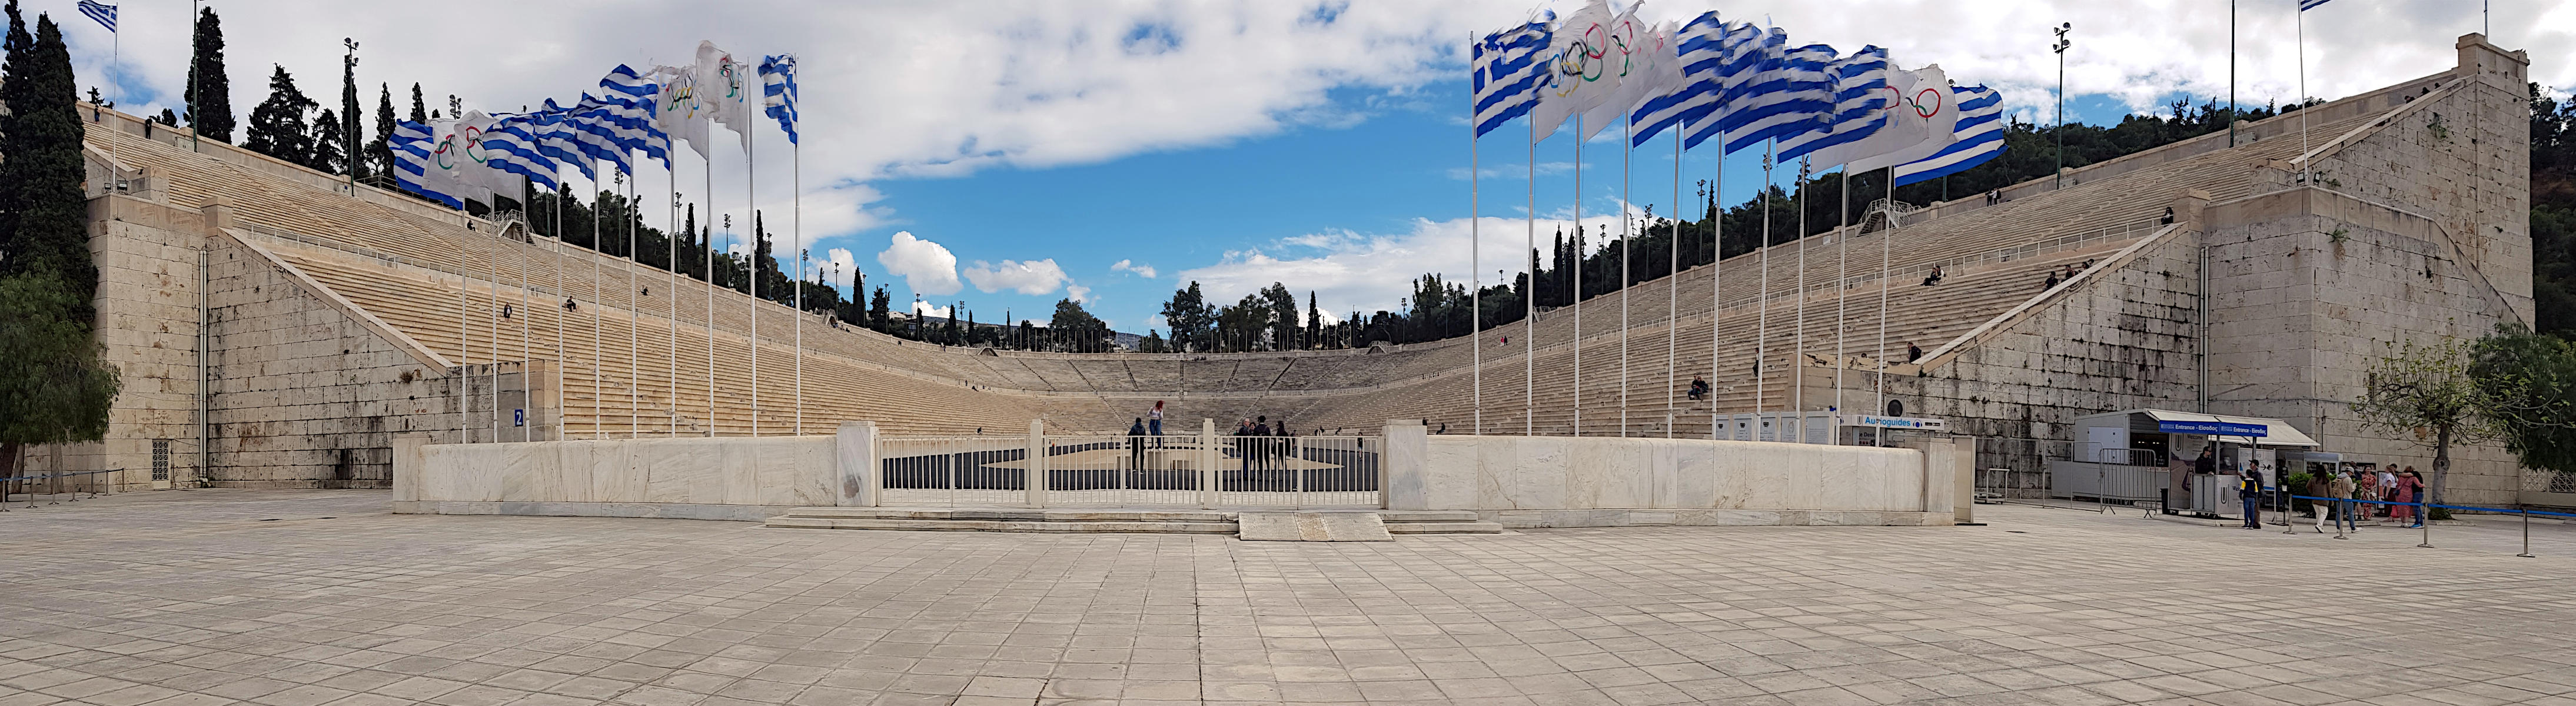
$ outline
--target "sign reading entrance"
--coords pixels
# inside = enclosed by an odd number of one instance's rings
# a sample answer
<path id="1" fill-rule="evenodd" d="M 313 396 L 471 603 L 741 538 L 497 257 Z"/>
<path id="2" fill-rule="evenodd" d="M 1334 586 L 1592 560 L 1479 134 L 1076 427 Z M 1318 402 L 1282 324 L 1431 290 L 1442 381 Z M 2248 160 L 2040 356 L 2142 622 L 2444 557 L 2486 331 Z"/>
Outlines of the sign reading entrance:
<path id="1" fill-rule="evenodd" d="M 2249 437 L 2268 437 L 2268 425 L 2259 423 L 2245 423 L 2214 421 L 2180 421 L 2160 420 L 2158 423 L 2160 432 Z"/>

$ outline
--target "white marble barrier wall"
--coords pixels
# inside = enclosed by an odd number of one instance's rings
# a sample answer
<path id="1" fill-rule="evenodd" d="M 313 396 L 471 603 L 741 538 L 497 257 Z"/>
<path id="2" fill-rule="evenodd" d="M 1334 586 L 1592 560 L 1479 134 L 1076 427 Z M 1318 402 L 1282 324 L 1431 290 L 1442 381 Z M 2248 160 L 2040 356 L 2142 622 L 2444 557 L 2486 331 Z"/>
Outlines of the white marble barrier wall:
<path id="1" fill-rule="evenodd" d="M 1388 506 L 1398 510 L 1472 510 L 1509 526 L 1586 526 L 1642 524 L 1950 524 L 1957 452 L 1948 441 L 1934 442 L 1926 450 L 1780 443 L 1666 439 L 1430 435 L 1424 438 L 1420 462 L 1412 463 L 1389 427 Z"/>
<path id="2" fill-rule="evenodd" d="M 758 520 L 792 507 L 840 504 L 842 492 L 836 436 L 749 438 L 678 438 L 470 444 L 424 444 L 417 438 L 396 438 L 395 513 L 566 515 Z"/>

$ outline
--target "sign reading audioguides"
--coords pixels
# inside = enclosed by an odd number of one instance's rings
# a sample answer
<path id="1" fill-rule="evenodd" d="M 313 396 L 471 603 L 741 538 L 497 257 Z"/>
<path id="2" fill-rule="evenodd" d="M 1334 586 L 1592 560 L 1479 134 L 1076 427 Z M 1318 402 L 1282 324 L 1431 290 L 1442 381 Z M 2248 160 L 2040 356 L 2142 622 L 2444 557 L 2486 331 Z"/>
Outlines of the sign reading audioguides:
<path id="1" fill-rule="evenodd" d="M 1839 424 L 1843 426 L 1858 426 L 1926 431 L 1946 431 L 1946 421 L 1942 419 L 1867 415 L 1847 415 L 1839 418 Z"/>

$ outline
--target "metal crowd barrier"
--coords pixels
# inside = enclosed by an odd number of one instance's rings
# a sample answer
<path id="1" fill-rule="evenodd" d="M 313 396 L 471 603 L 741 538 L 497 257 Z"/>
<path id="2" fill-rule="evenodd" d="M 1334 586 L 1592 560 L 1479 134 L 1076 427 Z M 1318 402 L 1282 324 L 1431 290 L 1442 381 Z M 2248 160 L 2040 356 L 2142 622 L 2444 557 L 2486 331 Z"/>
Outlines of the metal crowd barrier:
<path id="1" fill-rule="evenodd" d="M 2532 510 L 2520 503 L 2513 509 L 2435 504 L 2420 501 L 2404 502 L 2342 498 L 2331 498 L 2290 494 L 2286 497 L 2295 500 L 2307 500 L 2335 505 L 2337 511 L 2349 512 L 2342 504 L 2369 504 L 2413 507 L 2417 524 L 2423 533 L 2418 548 L 2432 548 L 2430 534 L 2433 524 L 2428 511 L 2433 508 L 2511 514 L 2521 517 L 2522 550 L 2516 557 L 2535 558 L 2530 549 L 2529 518 L 2534 515 L 2563 518 L 2576 518 L 2576 514 Z M 2281 511 L 2286 516 L 2296 510 L 2285 503 Z M 2295 534 L 2295 522 L 2284 534 Z M 2266 488 L 2267 492 L 2286 492 L 2277 488 Z"/>
<path id="2" fill-rule="evenodd" d="M 78 502 L 80 493 L 87 492 L 92 499 L 101 495 L 95 485 L 88 488 L 70 490 L 70 498 L 58 498 L 63 493 L 61 480 L 66 478 L 124 472 L 123 468 L 96 471 L 60 472 L 44 475 L 25 475 L 0 478 L 0 482 L 15 482 L 18 486 L 15 492 L 27 495 L 27 509 L 37 508 L 36 492 L 28 481 L 45 480 L 49 479 L 53 481 L 45 492 L 48 498 L 46 505 L 56 505 L 66 501 Z M 8 512 L 4 494 L 0 494 L 0 512 Z"/>

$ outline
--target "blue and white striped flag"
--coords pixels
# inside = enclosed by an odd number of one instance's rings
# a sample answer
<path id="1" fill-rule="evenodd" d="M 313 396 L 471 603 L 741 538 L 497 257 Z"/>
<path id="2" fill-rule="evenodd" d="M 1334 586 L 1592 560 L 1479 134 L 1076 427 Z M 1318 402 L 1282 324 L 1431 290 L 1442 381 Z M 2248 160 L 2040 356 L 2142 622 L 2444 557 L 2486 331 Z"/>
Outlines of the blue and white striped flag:
<path id="1" fill-rule="evenodd" d="M 620 172 L 634 173 L 630 159 L 631 141 L 640 133 L 634 127 L 624 124 L 624 119 L 617 114 L 617 104 L 605 101 L 585 93 L 581 101 L 571 112 L 566 120 L 574 130 L 575 141 L 584 155 L 613 164 Z"/>
<path id="2" fill-rule="evenodd" d="M 439 168 L 438 160 L 440 153 L 434 139 L 434 130 L 431 126 L 408 121 L 401 121 L 389 138 L 389 146 L 393 154 L 396 180 L 399 188 L 442 202 L 452 208 L 463 208 L 463 200 L 448 192 L 441 178 L 447 171 Z"/>
<path id="3" fill-rule="evenodd" d="M 2300 0 L 2298 10 L 2302 12 L 2324 5 L 2331 0 Z"/>
<path id="4" fill-rule="evenodd" d="M 117 32 L 117 17 L 118 7 L 114 5 L 103 4 L 94 0 L 80 0 L 77 4 L 79 11 L 99 23 L 112 33 Z"/>
<path id="5" fill-rule="evenodd" d="M 669 168 L 669 138 L 655 126 L 655 118 L 664 86 L 659 73 L 639 73 L 622 63 L 601 80 L 602 94 L 598 101 L 598 109 L 606 112 L 607 121 L 616 131 L 616 138 L 629 151 L 642 151 L 649 158 L 661 161 Z"/>
<path id="6" fill-rule="evenodd" d="M 480 143 L 486 155 L 485 163 L 490 167 L 522 175 L 551 191 L 559 184 L 555 161 L 541 152 L 535 132 L 535 116 L 531 114 L 502 115 L 481 134 Z"/>
<path id="7" fill-rule="evenodd" d="M 792 55 L 767 55 L 757 70 L 764 82 L 763 101 L 765 114 L 776 120 L 793 144 L 798 142 L 796 102 L 797 98 L 796 57 Z"/>
<path id="8" fill-rule="evenodd" d="M 1829 70 L 1838 55 L 1832 47 L 1819 44 L 1786 49 L 1727 103 L 1729 109 L 1716 123 L 1724 132 L 1724 150 L 1729 154 L 1771 139 L 1787 139 L 1818 128 L 1821 117 L 1832 112 L 1835 82 Z M 1761 46 L 1766 55 L 1776 47 L 1786 47 L 1785 31 L 1774 28 Z"/>
<path id="9" fill-rule="evenodd" d="M 561 164 L 571 166 L 579 170 L 587 180 L 597 182 L 598 178 L 592 162 L 583 151 L 570 118 L 571 111 L 560 106 L 552 99 L 546 99 L 544 110 L 533 114 L 533 132 L 537 149 L 540 154 Z"/>
<path id="10" fill-rule="evenodd" d="M 1890 125 L 1889 110 L 1893 102 L 1888 90 L 1890 66 L 1887 50 L 1874 46 L 1869 46 L 1834 62 L 1829 69 L 1835 80 L 1833 108 L 1819 118 L 1815 130 L 1781 140 L 1777 158 L 1784 162 L 1832 147 L 1852 144 L 1877 134 Z M 1844 150 L 1835 150 L 1820 156 L 1818 168 L 1841 164 L 1847 158 L 1836 154 Z"/>
<path id="11" fill-rule="evenodd" d="M 1471 59 L 1475 136 L 1480 137 L 1507 122 L 1528 113 L 1538 99 L 1538 88 L 1546 68 L 1545 52 L 1553 40 L 1548 22 L 1543 20 L 1490 34 L 1474 43 Z"/>
<path id="12" fill-rule="evenodd" d="M 1958 173 L 1991 160 L 2003 153 L 2005 128 L 1999 92 L 1982 86 L 1951 88 L 1959 114 L 1954 130 L 1955 141 L 1934 155 L 1895 168 L 1895 185 L 1905 185 Z"/>
<path id="13" fill-rule="evenodd" d="M 1682 66 L 1684 85 L 1663 95 L 1650 97 L 1629 116 L 1633 127 L 1632 146 L 1641 146 L 1664 129 L 1674 127 L 1712 110 L 1722 95 L 1723 83 L 1719 71 L 1725 60 L 1725 33 L 1735 25 L 1722 22 L 1715 11 L 1708 11 L 1682 27 L 1677 36 L 1678 59 Z"/>

